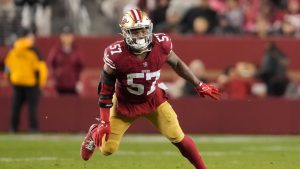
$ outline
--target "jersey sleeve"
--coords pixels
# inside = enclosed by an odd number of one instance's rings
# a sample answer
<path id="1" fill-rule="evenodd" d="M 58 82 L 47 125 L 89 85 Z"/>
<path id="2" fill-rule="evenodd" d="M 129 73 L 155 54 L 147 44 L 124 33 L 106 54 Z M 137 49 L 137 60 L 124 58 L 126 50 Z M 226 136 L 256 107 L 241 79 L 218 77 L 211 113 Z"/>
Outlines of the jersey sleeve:
<path id="1" fill-rule="evenodd" d="M 159 44 L 160 44 L 162 50 L 162 54 L 163 53 L 167 55 L 169 55 L 172 50 L 173 47 L 172 42 L 170 37 L 164 33 L 157 33 L 155 34 L 154 35 L 154 36 Z"/>
<path id="2" fill-rule="evenodd" d="M 123 55 L 123 48 L 124 46 L 123 41 L 116 41 L 116 42 L 108 46 L 104 51 L 104 55 L 103 59 L 105 64 L 111 68 L 111 69 L 116 70 L 118 66 L 118 58 L 122 56 L 120 55 Z"/>
<path id="3" fill-rule="evenodd" d="M 111 56 L 111 52 L 109 47 L 107 47 L 104 51 L 104 55 L 103 59 L 104 63 L 105 64 L 111 68 L 111 69 L 115 70 L 116 68 L 115 62 L 115 58 L 114 58 L 112 54 Z"/>

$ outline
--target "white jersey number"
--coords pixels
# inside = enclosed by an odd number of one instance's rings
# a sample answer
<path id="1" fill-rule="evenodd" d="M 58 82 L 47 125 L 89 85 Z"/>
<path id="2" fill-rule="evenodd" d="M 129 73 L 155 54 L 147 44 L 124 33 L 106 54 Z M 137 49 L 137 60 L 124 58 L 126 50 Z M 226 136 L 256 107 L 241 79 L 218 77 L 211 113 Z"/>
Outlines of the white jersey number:
<path id="1" fill-rule="evenodd" d="M 131 87 L 127 87 L 127 90 L 131 93 L 136 95 L 140 95 L 144 94 L 145 90 L 145 88 L 143 84 L 137 84 L 133 82 L 133 79 L 138 78 L 145 78 L 146 76 L 146 80 L 152 80 L 150 79 L 155 78 L 153 82 L 152 83 L 151 87 L 149 91 L 147 91 L 147 95 L 149 95 L 155 91 L 156 83 L 160 76 L 160 70 L 159 70 L 155 72 L 143 73 L 132 73 L 127 75 L 127 84 Z"/>
<path id="2" fill-rule="evenodd" d="M 120 44 L 117 44 L 110 46 L 111 51 L 111 55 L 115 54 L 116 53 L 121 53 L 122 52 L 121 45 Z"/>
<path id="3" fill-rule="evenodd" d="M 169 41 L 168 35 L 167 37 L 164 33 L 157 33 L 153 35 L 157 38 L 158 42 L 167 41 Z"/>

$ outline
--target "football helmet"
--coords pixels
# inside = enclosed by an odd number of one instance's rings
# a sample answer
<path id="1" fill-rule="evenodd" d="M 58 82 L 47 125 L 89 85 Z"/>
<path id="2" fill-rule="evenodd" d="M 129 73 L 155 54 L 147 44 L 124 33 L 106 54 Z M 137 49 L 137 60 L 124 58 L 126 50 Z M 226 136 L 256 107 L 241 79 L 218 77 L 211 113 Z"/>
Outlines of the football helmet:
<path id="1" fill-rule="evenodd" d="M 122 33 L 123 38 L 124 37 L 126 44 L 132 48 L 136 53 L 140 54 L 149 51 L 148 45 L 152 42 L 152 34 L 153 24 L 151 20 L 149 18 L 146 13 L 138 9 L 133 9 L 129 11 L 123 16 L 123 17 L 119 25 L 121 29 Z M 143 35 L 142 36 L 138 36 L 133 32 L 140 29 L 144 30 L 143 31 Z"/>

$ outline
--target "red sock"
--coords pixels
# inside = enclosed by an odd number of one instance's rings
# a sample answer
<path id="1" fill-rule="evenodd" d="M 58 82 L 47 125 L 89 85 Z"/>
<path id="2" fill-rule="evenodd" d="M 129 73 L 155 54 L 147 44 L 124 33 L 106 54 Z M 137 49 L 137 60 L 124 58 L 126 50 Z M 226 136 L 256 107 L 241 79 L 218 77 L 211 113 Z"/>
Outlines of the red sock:
<path id="1" fill-rule="evenodd" d="M 196 168 L 197 169 L 206 169 L 206 167 L 203 160 L 202 159 L 196 147 L 194 142 L 193 141 L 189 136 L 185 135 L 184 139 L 181 142 L 177 143 L 173 143 L 180 151 L 182 155 L 188 159 Z"/>

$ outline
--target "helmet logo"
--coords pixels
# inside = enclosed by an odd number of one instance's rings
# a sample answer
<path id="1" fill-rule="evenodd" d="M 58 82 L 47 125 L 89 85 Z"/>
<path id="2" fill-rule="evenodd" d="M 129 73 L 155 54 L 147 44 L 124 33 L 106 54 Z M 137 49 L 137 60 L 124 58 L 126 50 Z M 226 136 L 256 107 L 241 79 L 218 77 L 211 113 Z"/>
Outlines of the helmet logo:
<path id="1" fill-rule="evenodd" d="M 126 15 L 122 18 L 121 25 L 127 24 L 125 23 L 129 23 L 129 21 Z"/>

